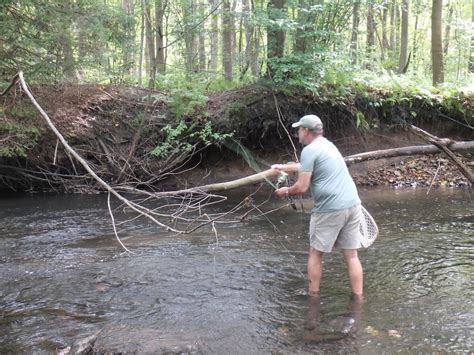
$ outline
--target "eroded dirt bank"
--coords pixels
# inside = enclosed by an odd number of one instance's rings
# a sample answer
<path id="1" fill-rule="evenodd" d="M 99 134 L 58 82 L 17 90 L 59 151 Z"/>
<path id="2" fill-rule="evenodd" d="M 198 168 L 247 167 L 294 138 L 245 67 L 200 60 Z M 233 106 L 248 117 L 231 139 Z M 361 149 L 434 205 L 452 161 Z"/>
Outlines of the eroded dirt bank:
<path id="1" fill-rule="evenodd" d="M 416 97 L 409 103 L 389 105 L 377 96 L 347 96 L 343 101 L 339 98 L 277 93 L 264 86 L 256 86 L 220 93 L 209 94 L 204 104 L 195 105 L 186 97 L 172 98 L 164 93 L 140 89 L 91 86 L 41 86 L 32 89 L 39 102 L 68 141 L 102 178 L 113 185 L 124 185 L 161 190 L 234 179 L 268 168 L 270 163 L 296 160 L 286 130 L 301 114 L 318 113 L 325 125 L 325 135 L 335 143 L 344 155 L 367 151 L 425 143 L 402 128 L 407 123 L 413 123 L 440 137 L 446 137 L 456 140 L 472 140 L 472 97 L 464 97 L 450 110 L 441 104 L 430 105 Z M 2 109 L 0 117 L 0 188 L 29 191 L 52 190 L 67 192 L 88 192 L 99 188 L 94 180 L 86 175 L 84 169 L 68 155 L 23 93 L 17 89 L 2 98 Z M 395 158 L 356 164 L 350 168 L 357 183 L 364 185 L 425 186 L 467 186 L 467 181 L 443 155 Z M 209 132 L 219 135 L 233 133 L 232 142 L 221 142 L 205 147 L 212 136 L 198 137 Z M 472 169 L 472 152 L 464 152 L 458 156 Z M 298 152 L 300 148 L 294 137 L 291 137 Z"/>

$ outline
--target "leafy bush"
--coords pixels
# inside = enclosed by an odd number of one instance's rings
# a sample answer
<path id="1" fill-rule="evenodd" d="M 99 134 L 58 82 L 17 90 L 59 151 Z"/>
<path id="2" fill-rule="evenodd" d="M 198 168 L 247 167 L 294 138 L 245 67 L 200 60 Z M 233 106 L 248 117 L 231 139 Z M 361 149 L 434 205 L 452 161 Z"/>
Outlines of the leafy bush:
<path id="1" fill-rule="evenodd" d="M 226 133 L 225 134 L 219 133 L 214 130 L 211 122 L 207 122 L 203 125 L 191 124 L 188 125 L 184 120 L 181 120 L 175 125 L 170 124 L 165 126 L 162 130 L 163 138 L 163 142 L 150 152 L 153 155 L 162 158 L 164 158 L 172 154 L 191 153 L 196 146 L 208 146 L 212 144 L 219 144 L 232 137 L 232 134 Z"/>

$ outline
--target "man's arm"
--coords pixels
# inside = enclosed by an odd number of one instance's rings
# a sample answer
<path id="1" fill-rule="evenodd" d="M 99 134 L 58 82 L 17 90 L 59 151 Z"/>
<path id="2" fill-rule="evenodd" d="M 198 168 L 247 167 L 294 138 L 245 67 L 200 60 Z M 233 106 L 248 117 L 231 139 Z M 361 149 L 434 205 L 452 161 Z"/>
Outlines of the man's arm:
<path id="1" fill-rule="evenodd" d="M 313 172 L 309 171 L 298 172 L 298 178 L 296 182 L 292 186 L 288 187 L 283 187 L 279 189 L 275 190 L 275 194 L 280 198 L 287 197 L 293 195 L 301 195 L 305 193 L 309 188 L 311 180 L 312 173 Z"/>
<path id="2" fill-rule="evenodd" d="M 288 163 L 286 164 L 274 164 L 270 167 L 273 169 L 277 170 L 278 172 L 282 171 L 287 172 L 296 172 L 299 170 L 300 166 L 300 164 L 298 163 Z"/>

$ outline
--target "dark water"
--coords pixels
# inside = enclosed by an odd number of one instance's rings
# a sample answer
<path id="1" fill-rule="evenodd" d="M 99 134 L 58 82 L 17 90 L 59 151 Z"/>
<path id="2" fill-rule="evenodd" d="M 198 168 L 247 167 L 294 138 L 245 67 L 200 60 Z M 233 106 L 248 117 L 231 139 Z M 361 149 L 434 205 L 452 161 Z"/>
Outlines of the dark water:
<path id="1" fill-rule="evenodd" d="M 325 256 L 320 302 L 314 302 L 306 296 L 307 215 L 287 209 L 271 214 L 269 218 L 278 230 L 265 218 L 245 223 L 218 226 L 218 239 L 209 228 L 183 237 L 160 233 L 149 222 L 137 220 L 122 235 L 123 241 L 136 255 L 123 253 L 113 234 L 106 206 L 106 196 L 54 196 L 50 195 L 3 197 L 0 202 L 0 353 L 51 353 L 97 333 L 94 349 L 126 352 L 216 354 L 316 353 L 320 352 L 373 353 L 404 351 L 417 352 L 470 352 L 474 347 L 474 228 L 473 205 L 467 190 L 432 190 L 427 197 L 426 190 L 361 190 L 363 202 L 379 224 L 381 234 L 373 246 L 360 254 L 365 271 L 366 301 L 362 307 L 349 303 L 350 292 L 345 267 L 339 253 Z"/>

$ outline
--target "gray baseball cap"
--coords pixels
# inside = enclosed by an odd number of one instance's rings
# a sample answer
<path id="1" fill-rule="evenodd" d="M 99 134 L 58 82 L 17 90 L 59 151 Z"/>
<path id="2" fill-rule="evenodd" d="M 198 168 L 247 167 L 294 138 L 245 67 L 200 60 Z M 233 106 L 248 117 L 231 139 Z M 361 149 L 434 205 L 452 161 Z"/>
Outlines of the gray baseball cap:
<path id="1" fill-rule="evenodd" d="M 312 114 L 310 115 L 306 115 L 302 117 L 301 117 L 299 121 L 292 124 L 292 127 L 297 128 L 295 127 L 300 127 L 312 129 L 322 129 L 323 125 L 321 119 L 317 116 Z"/>

